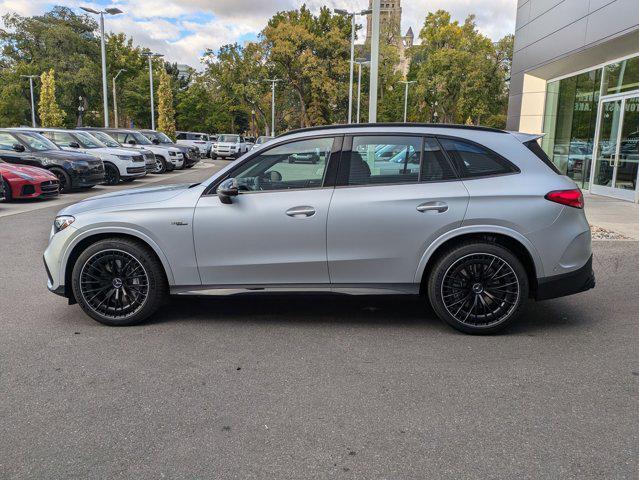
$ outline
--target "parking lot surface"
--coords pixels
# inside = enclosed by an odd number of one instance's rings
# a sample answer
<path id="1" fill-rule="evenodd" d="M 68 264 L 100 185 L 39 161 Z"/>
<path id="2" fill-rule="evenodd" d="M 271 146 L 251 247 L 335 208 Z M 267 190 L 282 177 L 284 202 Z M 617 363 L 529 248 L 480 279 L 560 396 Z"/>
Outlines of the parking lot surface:
<path id="1" fill-rule="evenodd" d="M 46 203 L 9 205 L 13 214 L 1 216 L 7 207 L 0 203 L 0 318 L 0 478 L 273 479 L 344 478 L 348 479 L 637 478 L 639 431 L 637 426 L 639 242 L 594 242 L 597 289 L 576 296 L 530 305 L 526 314 L 502 336 L 466 337 L 441 324 L 419 298 L 391 296 L 263 295 L 256 294 L 227 297 L 181 297 L 171 299 L 151 324 L 127 328 L 106 328 L 47 291 L 41 257 L 55 212 L 71 201 L 98 193 L 98 189 Z M 162 183 L 199 181 L 227 162 L 208 163 L 185 173 L 156 177 Z"/>

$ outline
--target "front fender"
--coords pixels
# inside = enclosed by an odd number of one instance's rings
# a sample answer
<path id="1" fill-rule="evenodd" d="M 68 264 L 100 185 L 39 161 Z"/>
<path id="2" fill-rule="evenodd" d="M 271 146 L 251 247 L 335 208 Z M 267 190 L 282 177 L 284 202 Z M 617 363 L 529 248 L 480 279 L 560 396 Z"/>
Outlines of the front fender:
<path id="1" fill-rule="evenodd" d="M 70 257 L 74 249 L 79 243 L 88 238 L 96 235 L 109 234 L 116 235 L 120 234 L 135 237 L 146 243 L 156 254 L 161 262 L 167 277 L 167 280 L 170 285 L 174 284 L 174 276 L 169 262 L 166 256 L 162 250 L 152 237 L 146 232 L 140 231 L 140 227 L 133 228 L 125 224 L 119 225 L 108 224 L 108 226 L 92 225 L 88 227 L 78 229 L 74 237 L 68 241 L 63 254 L 59 274 L 59 284 L 64 286 L 66 268 Z"/>
<path id="2" fill-rule="evenodd" d="M 523 245 L 530 255 L 534 263 L 536 272 L 538 278 L 545 276 L 540 255 L 532 243 L 522 234 L 510 228 L 493 225 L 473 225 L 462 227 L 446 232 L 430 244 L 423 254 L 418 265 L 415 275 L 414 283 L 420 283 L 427 265 L 429 261 L 440 246 L 451 239 L 470 234 L 499 234 L 510 237 Z"/>

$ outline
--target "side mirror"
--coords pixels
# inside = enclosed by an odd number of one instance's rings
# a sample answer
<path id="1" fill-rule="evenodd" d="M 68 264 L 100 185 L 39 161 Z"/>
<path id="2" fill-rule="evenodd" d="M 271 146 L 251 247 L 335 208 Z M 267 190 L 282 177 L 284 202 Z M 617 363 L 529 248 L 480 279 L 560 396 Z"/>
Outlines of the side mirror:
<path id="1" fill-rule="evenodd" d="M 75 142 L 70 142 L 68 146 L 71 148 L 76 148 L 76 149 L 80 148 L 80 147 L 79 143 Z"/>
<path id="2" fill-rule="evenodd" d="M 12 147 L 14 151 L 19 152 L 25 152 L 26 149 L 25 149 L 24 145 L 20 144 L 14 144 Z"/>
<path id="3" fill-rule="evenodd" d="M 239 192 L 236 182 L 234 178 L 229 178 L 220 184 L 217 189 L 217 193 L 220 200 L 223 204 L 232 204 L 232 197 L 238 196 Z"/>
<path id="4" fill-rule="evenodd" d="M 153 144 L 158 145 L 160 144 L 159 140 L 157 139 L 153 139 L 152 142 Z"/>
<path id="5" fill-rule="evenodd" d="M 132 139 L 127 142 L 127 143 L 131 145 L 136 145 L 136 141 L 133 139 Z"/>

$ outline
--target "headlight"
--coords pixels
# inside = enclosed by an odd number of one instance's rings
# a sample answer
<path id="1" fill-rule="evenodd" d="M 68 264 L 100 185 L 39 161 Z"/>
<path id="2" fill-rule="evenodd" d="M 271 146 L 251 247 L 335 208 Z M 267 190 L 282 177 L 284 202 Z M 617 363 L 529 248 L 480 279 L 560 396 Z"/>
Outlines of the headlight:
<path id="1" fill-rule="evenodd" d="M 118 158 L 122 160 L 129 161 L 130 161 L 134 158 L 132 156 L 128 155 L 114 155 Z"/>
<path id="2" fill-rule="evenodd" d="M 170 151 L 169 154 L 171 156 L 176 156 L 176 152 L 172 151 Z"/>
<path id="3" fill-rule="evenodd" d="M 62 230 L 63 230 L 72 224 L 75 220 L 76 219 L 72 216 L 68 216 L 64 215 L 63 216 L 59 216 L 55 218 L 54 223 L 54 229 L 55 233 L 57 233 Z"/>

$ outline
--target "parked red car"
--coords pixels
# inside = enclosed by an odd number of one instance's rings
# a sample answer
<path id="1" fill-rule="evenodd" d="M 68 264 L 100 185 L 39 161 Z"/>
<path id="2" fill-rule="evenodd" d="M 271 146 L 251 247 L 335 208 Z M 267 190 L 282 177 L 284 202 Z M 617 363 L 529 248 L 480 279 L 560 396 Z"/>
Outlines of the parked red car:
<path id="1" fill-rule="evenodd" d="M 41 168 L 29 166 L 21 166 L 4 162 L 0 159 L 0 177 L 3 182 L 5 201 L 9 201 L 13 199 L 47 198 L 59 196 L 59 182 L 56 176 L 47 170 Z"/>

